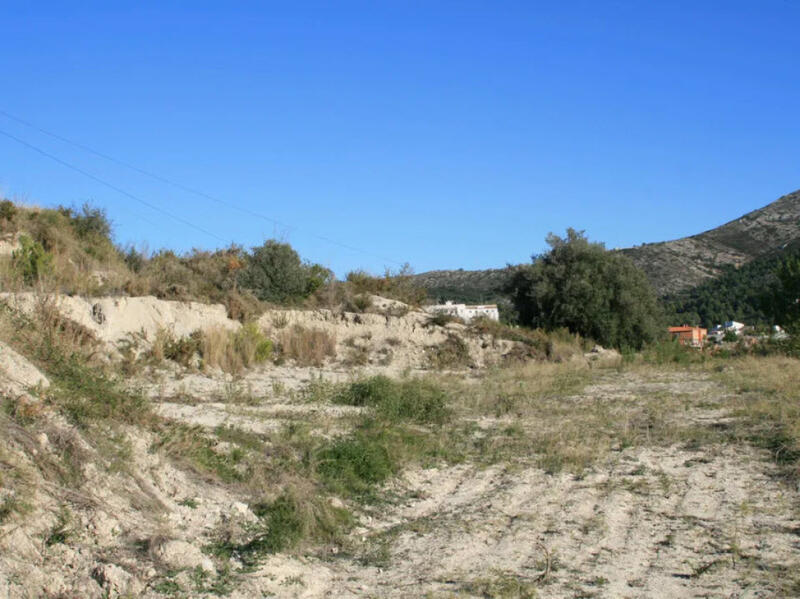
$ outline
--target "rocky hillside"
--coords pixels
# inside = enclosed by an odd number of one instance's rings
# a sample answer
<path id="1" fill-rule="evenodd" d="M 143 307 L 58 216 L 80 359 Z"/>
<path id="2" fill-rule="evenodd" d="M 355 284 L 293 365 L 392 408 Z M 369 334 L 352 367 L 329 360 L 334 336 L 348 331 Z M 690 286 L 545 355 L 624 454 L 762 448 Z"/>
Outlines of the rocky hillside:
<path id="1" fill-rule="evenodd" d="M 643 245 L 620 250 L 634 261 L 647 275 L 660 295 L 665 295 L 693 287 L 707 279 L 718 275 L 725 265 L 739 266 L 754 259 L 778 253 L 787 247 L 800 243 L 800 190 L 780 198 L 772 203 L 716 228 L 686 238 Z M 499 290 L 511 272 L 512 268 L 473 271 L 455 270 L 430 271 L 416 276 L 416 282 L 426 288 L 432 298 L 468 301 L 498 301 L 502 296 Z"/>
<path id="2" fill-rule="evenodd" d="M 721 266 L 730 265 L 739 266 L 754 259 L 779 252 L 800 240 L 800 190 L 780 198 L 770 204 L 714 229 L 686 238 L 620 250 L 633 259 L 636 264 L 645 271 L 659 293 L 667 294 L 698 285 L 706 279 L 719 275 Z"/>
<path id="3" fill-rule="evenodd" d="M 414 277 L 415 282 L 425 288 L 431 298 L 440 301 L 450 300 L 471 303 L 497 302 L 506 300 L 501 290 L 513 269 L 513 266 L 501 269 L 473 270 L 439 270 L 422 273 Z"/>

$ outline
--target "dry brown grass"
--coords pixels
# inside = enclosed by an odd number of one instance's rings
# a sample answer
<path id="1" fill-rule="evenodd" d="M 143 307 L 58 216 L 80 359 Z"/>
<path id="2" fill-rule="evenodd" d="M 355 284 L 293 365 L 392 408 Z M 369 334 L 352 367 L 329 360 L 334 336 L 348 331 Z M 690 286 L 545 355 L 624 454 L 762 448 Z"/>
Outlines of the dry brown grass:
<path id="1" fill-rule="evenodd" d="M 617 367 L 589 366 L 583 359 L 563 362 L 529 362 L 523 365 L 496 369 L 471 382 L 458 377 L 438 377 L 448 388 L 463 421 L 479 423 L 480 432 L 470 452 L 477 461 L 502 461 L 533 460 L 550 473 L 562 470 L 580 474 L 611 454 L 628 447 L 685 444 L 698 446 L 736 441 L 736 435 L 732 431 L 696 421 L 686 415 L 708 398 L 696 395 L 695 387 L 687 386 L 685 394 L 670 391 L 670 378 L 661 368 L 640 366 L 634 371 L 622 371 Z M 695 381 L 705 378 L 701 372 L 690 378 Z"/>
<path id="2" fill-rule="evenodd" d="M 290 328 L 282 330 L 279 337 L 279 344 L 281 356 L 302 366 L 322 366 L 327 358 L 332 358 L 336 356 L 336 340 L 334 336 L 322 329 L 310 329 L 296 325 Z"/>
<path id="3" fill-rule="evenodd" d="M 221 368 L 224 372 L 238 373 L 245 369 L 263 362 L 269 358 L 272 352 L 272 344 L 254 323 L 248 323 L 235 332 L 221 327 L 215 327 L 204 331 L 201 337 L 200 350 L 205 366 Z"/>
<path id="4" fill-rule="evenodd" d="M 729 402 L 732 413 L 743 422 L 744 429 L 743 433 L 751 442 L 770 451 L 778 464 L 784 467 L 786 475 L 800 480 L 800 360 L 781 356 L 760 357 L 748 356 L 723 362 L 705 364 L 705 368 L 713 372 L 716 380 L 735 391 Z"/>

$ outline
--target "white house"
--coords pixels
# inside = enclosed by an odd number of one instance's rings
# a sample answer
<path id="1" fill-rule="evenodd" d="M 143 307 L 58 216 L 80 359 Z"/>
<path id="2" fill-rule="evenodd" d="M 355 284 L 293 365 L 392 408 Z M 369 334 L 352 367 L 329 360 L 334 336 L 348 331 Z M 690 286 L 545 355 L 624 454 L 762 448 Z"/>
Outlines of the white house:
<path id="1" fill-rule="evenodd" d="M 723 328 L 727 331 L 734 331 L 737 335 L 741 333 L 745 326 L 744 324 L 736 321 L 728 321 L 724 323 Z"/>
<path id="2" fill-rule="evenodd" d="M 460 318 L 467 322 L 478 317 L 486 317 L 492 320 L 499 321 L 499 312 L 496 304 L 476 305 L 456 304 L 448 300 L 445 304 L 434 305 L 425 307 L 426 311 L 432 314 L 446 314 Z"/>
<path id="3" fill-rule="evenodd" d="M 708 340 L 720 343 L 727 332 L 733 332 L 737 337 L 741 335 L 746 325 L 736 321 L 727 321 L 723 324 L 714 326 L 708 334 Z"/>

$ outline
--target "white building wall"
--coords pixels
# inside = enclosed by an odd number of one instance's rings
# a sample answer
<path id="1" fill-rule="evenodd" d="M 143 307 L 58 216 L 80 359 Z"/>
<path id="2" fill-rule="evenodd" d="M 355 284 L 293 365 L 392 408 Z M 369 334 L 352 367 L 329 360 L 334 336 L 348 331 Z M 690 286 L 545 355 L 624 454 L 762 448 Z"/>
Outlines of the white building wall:
<path id="1" fill-rule="evenodd" d="M 477 317 L 486 317 L 492 320 L 499 321 L 499 312 L 496 305 L 476 305 L 456 304 L 449 301 L 444 304 L 429 306 L 425 308 L 429 313 L 447 314 L 458 317 L 468 322 Z"/>

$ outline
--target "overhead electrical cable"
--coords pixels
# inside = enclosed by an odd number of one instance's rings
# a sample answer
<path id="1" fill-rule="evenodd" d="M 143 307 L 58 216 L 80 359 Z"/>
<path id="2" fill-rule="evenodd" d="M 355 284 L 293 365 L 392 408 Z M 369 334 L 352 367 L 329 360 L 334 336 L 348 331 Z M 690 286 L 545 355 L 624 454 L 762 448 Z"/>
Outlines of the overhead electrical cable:
<path id="1" fill-rule="evenodd" d="M 162 208 L 96 176 L 91 173 L 64 160 L 5 131 L 0 129 L 0 134 L 60 164 L 65 167 L 74 171 L 120 194 L 144 205 L 187 226 L 226 244 L 229 242 L 216 234 Z"/>
<path id="2" fill-rule="evenodd" d="M 180 183 L 158 174 L 139 167 L 94 149 L 86 145 L 49 131 L 4 110 L 0 109 L 0 114 L 14 121 L 50 137 L 115 164 L 186 192 L 195 195 L 236 210 L 253 217 L 265 220 L 276 225 L 290 229 L 301 230 L 299 227 L 293 226 L 268 216 L 214 196 L 203 191 Z M 332 245 L 401 266 L 402 262 L 382 256 L 366 250 L 340 242 L 323 235 L 307 232 L 308 235 Z"/>

